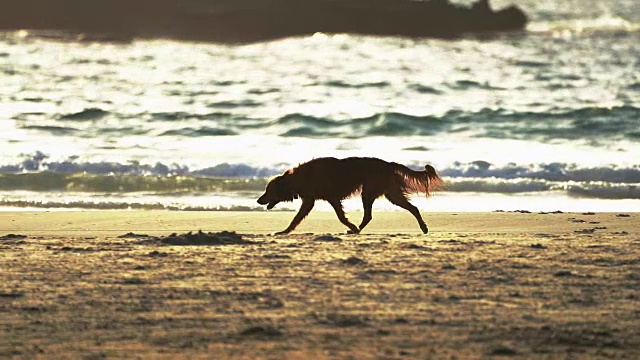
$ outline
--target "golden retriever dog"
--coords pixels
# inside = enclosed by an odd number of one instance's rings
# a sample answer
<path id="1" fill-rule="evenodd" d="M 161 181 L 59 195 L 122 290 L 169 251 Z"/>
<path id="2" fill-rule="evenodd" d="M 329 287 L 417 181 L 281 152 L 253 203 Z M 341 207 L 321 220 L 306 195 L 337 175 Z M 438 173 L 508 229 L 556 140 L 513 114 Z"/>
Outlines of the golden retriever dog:
<path id="1" fill-rule="evenodd" d="M 267 205 L 268 211 L 281 201 L 291 201 L 299 197 L 302 201 L 300 209 L 286 229 L 275 234 L 286 234 L 294 230 L 313 208 L 316 200 L 326 200 L 331 204 L 341 222 L 349 228 L 348 233 L 358 234 L 372 220 L 372 206 L 375 200 L 383 195 L 392 203 L 410 212 L 416 219 L 423 233 L 428 233 L 428 227 L 422 218 L 418 209 L 408 201 L 407 195 L 413 193 L 424 193 L 428 196 L 433 190 L 444 184 L 432 166 L 427 164 L 424 171 L 415 171 L 403 165 L 375 158 L 353 157 L 342 159 L 328 157 L 314 159 L 287 171 L 271 180 L 266 187 L 265 193 L 256 201 L 262 205 Z M 364 215 L 359 227 L 347 220 L 341 201 L 360 193 L 364 208 Z"/>

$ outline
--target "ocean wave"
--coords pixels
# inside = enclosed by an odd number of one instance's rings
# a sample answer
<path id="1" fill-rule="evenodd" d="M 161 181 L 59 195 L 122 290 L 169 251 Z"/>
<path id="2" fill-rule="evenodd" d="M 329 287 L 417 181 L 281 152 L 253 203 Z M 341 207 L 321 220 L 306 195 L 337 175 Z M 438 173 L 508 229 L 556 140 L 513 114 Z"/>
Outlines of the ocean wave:
<path id="1" fill-rule="evenodd" d="M 265 178 L 274 176 L 283 172 L 287 168 L 282 166 L 272 167 L 256 167 L 244 164 L 235 164 L 223 163 L 214 166 L 192 171 L 191 174 L 196 176 L 234 178 Z"/>
<path id="2" fill-rule="evenodd" d="M 216 122 L 233 118 L 234 114 L 227 112 L 216 112 L 201 114 L 197 113 L 181 112 L 158 112 L 160 113 L 143 114 L 139 114 L 132 116 L 138 118 L 147 119 L 151 121 L 164 121 L 173 122 L 177 121 L 190 120 L 211 121 Z"/>
<path id="3" fill-rule="evenodd" d="M 192 171 L 186 166 L 173 163 L 168 165 L 161 162 L 153 164 L 144 164 L 137 161 L 129 161 L 125 163 L 105 161 L 101 162 L 90 162 L 78 161 L 76 156 L 72 156 L 65 160 L 59 161 L 50 161 L 48 155 L 39 151 L 32 154 L 23 154 L 23 160 L 15 164 L 0 164 L 0 174 L 17 175 L 44 172 L 55 174 L 79 174 L 102 175 L 125 175 L 148 176 L 189 176 L 228 177 L 251 178 L 261 178 L 275 175 L 285 170 L 285 165 L 280 165 L 276 167 L 256 167 L 244 164 L 236 164 L 222 163 L 214 166 Z"/>
<path id="4" fill-rule="evenodd" d="M 421 84 L 413 84 L 408 87 L 410 88 L 417 92 L 421 94 L 431 94 L 438 95 L 443 93 L 444 92 L 440 90 L 435 87 Z"/>
<path id="5" fill-rule="evenodd" d="M 443 190 L 450 192 L 473 192 L 492 193 L 511 194 L 548 191 L 553 190 L 557 190 L 559 186 L 547 181 L 539 180 L 520 179 L 516 180 L 508 180 L 493 178 L 484 179 L 480 178 L 472 179 L 462 179 L 464 180 L 450 178 L 446 178 L 446 184 Z"/>
<path id="6" fill-rule="evenodd" d="M 79 112 L 72 113 L 60 115 L 58 117 L 59 120 L 76 121 L 84 121 L 99 120 L 105 117 L 110 114 L 109 112 L 99 108 L 87 108 Z"/>
<path id="7" fill-rule="evenodd" d="M 198 128 L 188 127 L 180 129 L 176 129 L 168 130 L 158 135 L 161 136 L 181 136 L 190 137 L 213 136 L 222 136 L 239 135 L 235 131 L 223 128 L 214 128 L 205 126 Z"/>
<path id="8" fill-rule="evenodd" d="M 210 108 L 233 109 L 234 108 L 249 108 L 258 107 L 264 105 L 262 103 L 250 100 L 241 100 L 239 101 L 222 101 L 211 103 L 207 105 Z"/>
<path id="9" fill-rule="evenodd" d="M 485 161 L 475 161 L 468 163 L 462 163 L 458 162 L 440 171 L 441 175 L 453 178 L 488 178 L 511 179 L 523 179 L 542 180 L 560 182 L 595 182 L 618 183 L 640 183 L 640 166 L 626 167 L 620 167 L 615 165 L 594 167 L 587 168 L 578 166 L 574 164 L 558 163 L 523 165 L 519 165 L 511 163 L 504 166 L 497 166 Z"/>
<path id="10" fill-rule="evenodd" d="M 637 120 L 640 116 L 640 108 L 628 105 L 612 107 L 587 107 L 575 109 L 557 109 L 540 112 L 525 111 L 521 112 L 501 108 L 493 109 L 486 108 L 475 112 L 451 110 L 441 115 L 413 115 L 400 112 L 383 112 L 368 117 L 345 119 L 336 119 L 299 113 L 287 114 L 274 121 L 267 119 L 262 120 L 230 119 L 228 115 L 191 115 L 184 118 L 216 119 L 216 124 L 233 133 L 241 133 L 248 128 L 264 131 L 286 137 L 334 138 L 364 138 L 372 136 L 426 136 L 467 130 L 472 130 L 476 137 L 529 139 L 541 140 L 560 139 L 568 140 L 590 139 L 597 133 L 599 140 L 637 139 L 640 135 L 637 129 Z"/>
<path id="11" fill-rule="evenodd" d="M 61 136 L 68 135 L 73 135 L 79 132 L 80 130 L 76 128 L 70 127 L 57 126 L 47 125 L 30 125 L 21 127 L 22 129 L 27 130 L 32 130 L 49 133 L 49 134 Z"/>
<path id="12" fill-rule="evenodd" d="M 575 197 L 602 199 L 640 199 L 640 186 L 635 184 L 596 182 L 586 181 L 588 182 L 564 182 L 540 180 L 529 180 L 525 179 L 507 180 L 494 178 L 460 179 L 445 178 L 447 181 L 444 190 L 450 192 L 496 193 L 501 194 L 515 195 L 526 193 L 540 193 L 547 192 L 564 193 L 570 196 Z"/>
<path id="13" fill-rule="evenodd" d="M 619 33 L 632 33 L 640 31 L 640 23 L 635 22 L 616 16 L 602 16 L 595 18 L 582 18 L 548 21 L 540 21 L 530 22 L 527 26 L 527 31 L 531 33 L 548 34 L 563 36 L 578 34 Z"/>
<path id="14" fill-rule="evenodd" d="M 530 111 L 516 111 L 504 108 L 486 108 L 476 111 L 450 110 L 442 114 L 417 115 L 400 112 L 381 112 L 366 117 L 342 118 L 324 117 L 301 113 L 289 113 L 275 119 L 255 117 L 224 111 L 207 113 L 167 112 L 132 114 L 122 114 L 95 108 L 49 117 L 41 113 L 19 113 L 13 118 L 20 120 L 19 128 L 59 135 L 93 136 L 100 134 L 138 135 L 147 133 L 153 129 L 153 124 L 144 125 L 144 121 L 181 123 L 156 135 L 192 138 L 243 134 L 250 131 L 289 137 L 330 138 L 364 138 L 374 136 L 430 136 L 446 133 L 469 131 L 471 136 L 480 137 L 544 141 L 553 140 L 592 140 L 597 133 L 597 141 L 637 140 L 640 136 L 636 121 L 640 116 L 640 107 L 626 105 L 609 107 L 599 106 L 553 109 L 538 112 Z M 453 86 L 482 89 L 490 85 L 461 80 Z M 123 120 L 123 126 L 114 128 L 112 123 L 99 121 L 106 117 Z M 434 93 L 439 90 L 422 86 L 415 91 Z M 144 120 L 132 126 L 128 120 Z M 92 120 L 90 126 L 79 124 Z M 234 103 L 230 106 L 241 106 L 242 102 Z M 217 103 L 222 108 L 228 106 Z M 558 85 L 550 82 L 551 87 Z"/>
<path id="15" fill-rule="evenodd" d="M 99 175 L 83 173 L 68 174 L 45 171 L 15 174 L 0 174 L 0 191 L 77 192 L 104 193 L 120 193 L 143 192 L 154 194 L 168 193 L 173 194 L 192 193 L 248 191 L 263 191 L 267 182 L 265 178 L 216 178 L 191 176 L 111 175 Z"/>
<path id="16" fill-rule="evenodd" d="M 289 128 L 280 136 L 309 137 L 334 137 L 357 138 L 372 136 L 400 136 L 423 135 L 432 135 L 442 130 L 445 125 L 445 119 L 434 116 L 415 116 L 392 112 L 377 114 L 373 116 L 340 121 L 301 114 L 286 115 L 278 120 L 276 124 L 283 125 Z"/>
<path id="17" fill-rule="evenodd" d="M 471 80 L 459 80 L 449 84 L 449 88 L 456 90 L 470 90 L 474 89 L 491 90 L 503 90 L 502 88 L 494 87 L 489 84 L 490 83 L 485 82 L 483 83 Z"/>
<path id="18" fill-rule="evenodd" d="M 234 164 L 224 163 L 200 169 L 193 169 L 177 164 L 166 165 L 160 162 L 153 165 L 130 162 L 124 164 L 116 162 L 82 162 L 71 159 L 63 161 L 50 161 L 44 153 L 36 153 L 18 164 L 0 165 L 0 191 L 73 192 L 98 193 L 144 193 L 156 195 L 166 194 L 179 197 L 183 194 L 222 193 L 235 193 L 244 192 L 254 194 L 263 191 L 269 178 L 294 165 L 280 164 L 269 167 L 258 167 L 245 164 Z M 556 163 L 523 165 L 511 164 L 497 166 L 485 161 L 476 161 L 469 163 L 457 162 L 449 166 L 441 167 L 439 172 L 446 182 L 445 191 L 458 193 L 468 192 L 512 194 L 554 191 L 566 192 L 573 196 L 592 197 L 609 199 L 614 198 L 637 199 L 640 185 L 640 165 L 625 167 L 617 166 L 581 167 L 574 164 Z M 416 165 L 411 168 L 419 170 L 423 167 Z"/>
<path id="19" fill-rule="evenodd" d="M 20 162 L 13 164 L 0 164 L 0 174 L 13 175 L 22 175 L 43 172 L 54 174 L 124 175 L 147 176 L 185 176 L 235 178 L 267 178 L 281 173 L 296 164 L 278 164 L 270 166 L 256 166 L 240 163 L 221 163 L 207 168 L 191 169 L 185 165 L 164 163 L 146 164 L 137 161 L 119 162 L 92 162 L 80 161 L 77 156 L 72 156 L 65 160 L 59 161 L 50 160 L 48 155 L 38 151 L 32 154 L 25 154 Z M 471 162 L 455 162 L 438 170 L 441 175 L 449 178 L 464 179 L 478 178 L 487 179 L 491 178 L 507 180 L 539 180 L 559 182 L 571 182 L 640 183 L 640 165 L 621 166 L 617 165 L 586 167 L 571 163 L 514 164 L 496 165 L 486 161 L 480 160 Z M 424 164 L 414 163 L 408 165 L 417 170 L 421 170 Z M 419 151 L 425 148 L 414 148 Z"/>
<path id="20" fill-rule="evenodd" d="M 14 174 L 0 174 L 0 191 L 72 192 L 107 193 L 132 193 L 169 194 L 173 195 L 215 192 L 258 192 L 263 191 L 269 178 L 230 178 L 218 177 L 226 171 L 218 169 L 201 171 L 196 171 L 189 175 L 178 176 L 140 175 L 100 175 L 81 173 L 69 174 L 49 172 L 50 171 Z M 494 178 L 476 178 L 466 179 L 445 177 L 446 183 L 444 190 L 451 192 L 487 192 L 508 194 L 530 192 L 536 192 L 563 189 L 563 184 L 541 180 L 520 179 L 510 180 Z M 205 177 L 206 173 L 215 173 L 217 177 Z"/>
<path id="21" fill-rule="evenodd" d="M 383 88 L 388 87 L 392 84 L 386 81 L 372 82 L 349 82 L 341 80 L 335 80 L 331 81 L 328 81 L 322 84 L 322 85 L 330 87 L 347 88 L 353 88 L 357 89 L 362 88 Z"/>
<path id="22" fill-rule="evenodd" d="M 640 199 L 640 186 L 635 185 L 623 184 L 595 183 L 588 183 L 590 184 L 574 185 L 569 186 L 567 190 L 569 195 L 579 197 L 585 197 L 601 199 Z"/>
<path id="23" fill-rule="evenodd" d="M 544 61 L 522 60 L 517 60 L 513 62 L 513 64 L 520 67 L 531 68 L 545 68 L 550 67 L 554 64 L 552 62 Z"/>

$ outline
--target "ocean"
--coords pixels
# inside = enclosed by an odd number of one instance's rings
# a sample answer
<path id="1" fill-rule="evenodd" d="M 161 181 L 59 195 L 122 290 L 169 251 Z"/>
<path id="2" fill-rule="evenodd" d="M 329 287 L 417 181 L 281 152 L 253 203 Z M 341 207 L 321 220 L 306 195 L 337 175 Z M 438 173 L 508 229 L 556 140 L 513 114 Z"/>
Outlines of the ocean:
<path id="1" fill-rule="evenodd" d="M 371 156 L 402 163 L 418 170 L 431 163 L 446 181 L 446 188 L 429 199 L 417 195 L 412 201 L 423 211 L 640 211 L 640 0 L 504 0 L 491 2 L 496 10 L 515 3 L 531 18 L 525 32 L 464 37 L 450 40 L 317 34 L 259 43 L 238 45 L 152 40 L 112 43 L 87 42 L 53 39 L 22 31 L 0 34 L 0 210 L 138 209 L 263 211 L 256 201 L 270 177 L 315 157 Z M 361 209 L 358 198 L 345 202 L 347 211 Z M 379 200 L 373 208 L 395 210 L 392 204 Z M 275 209 L 292 210 L 300 203 L 279 204 Z"/>

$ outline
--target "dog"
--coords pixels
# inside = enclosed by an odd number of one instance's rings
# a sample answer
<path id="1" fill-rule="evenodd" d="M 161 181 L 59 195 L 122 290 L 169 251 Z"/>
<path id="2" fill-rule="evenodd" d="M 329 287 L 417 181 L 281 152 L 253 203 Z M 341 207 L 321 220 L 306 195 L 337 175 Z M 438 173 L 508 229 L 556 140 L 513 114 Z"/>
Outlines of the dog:
<path id="1" fill-rule="evenodd" d="M 425 193 L 428 197 L 432 191 L 440 187 L 444 183 L 431 165 L 426 165 L 424 171 L 415 171 L 403 165 L 369 157 L 353 157 L 342 159 L 326 157 L 317 158 L 293 168 L 274 178 L 267 184 L 265 192 L 257 201 L 260 205 L 267 205 L 268 211 L 282 201 L 292 201 L 299 197 L 302 201 L 302 205 L 288 227 L 275 234 L 287 234 L 294 230 L 313 208 L 316 200 L 326 200 L 332 206 L 341 222 L 349 228 L 348 233 L 356 234 L 361 232 L 372 219 L 372 206 L 375 200 L 383 195 L 392 203 L 410 212 L 416 219 L 423 233 L 428 234 L 428 228 L 416 207 L 408 201 L 407 195 L 411 193 Z M 360 193 L 364 208 L 364 214 L 361 224 L 357 226 L 348 220 L 343 209 L 341 201 Z"/>

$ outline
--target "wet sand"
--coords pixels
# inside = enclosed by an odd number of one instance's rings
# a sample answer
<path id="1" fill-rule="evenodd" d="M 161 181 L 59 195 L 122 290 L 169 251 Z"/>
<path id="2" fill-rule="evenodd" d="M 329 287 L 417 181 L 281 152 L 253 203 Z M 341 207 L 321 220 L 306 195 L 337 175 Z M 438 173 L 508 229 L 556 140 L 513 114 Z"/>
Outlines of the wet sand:
<path id="1" fill-rule="evenodd" d="M 432 233 L 423 236 L 411 215 L 403 212 L 377 213 L 362 235 L 343 235 L 344 227 L 329 212 L 312 212 L 295 233 L 285 236 L 268 236 L 286 227 L 294 214 L 290 212 L 101 212 L 0 212 L 0 358 L 107 358 L 362 359 L 400 359 L 524 357 L 529 358 L 640 358 L 640 213 L 459 213 L 424 213 Z M 353 213 L 350 217 L 357 223 L 362 213 Z"/>

